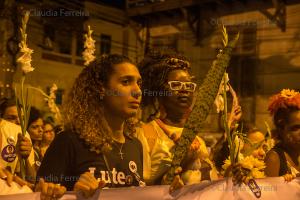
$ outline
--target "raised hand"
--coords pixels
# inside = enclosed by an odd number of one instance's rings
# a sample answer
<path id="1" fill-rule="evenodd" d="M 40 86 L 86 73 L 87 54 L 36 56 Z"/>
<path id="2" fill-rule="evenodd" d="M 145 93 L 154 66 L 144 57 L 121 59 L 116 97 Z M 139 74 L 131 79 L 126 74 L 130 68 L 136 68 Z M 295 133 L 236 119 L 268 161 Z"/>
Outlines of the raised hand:
<path id="1" fill-rule="evenodd" d="M 233 98 L 232 108 L 231 111 L 228 122 L 228 126 L 230 127 L 235 124 L 234 123 L 239 121 L 241 119 L 242 113 L 241 106 L 239 104 L 238 98 L 236 93 L 230 84 L 228 84 L 229 88 L 229 90 Z"/>

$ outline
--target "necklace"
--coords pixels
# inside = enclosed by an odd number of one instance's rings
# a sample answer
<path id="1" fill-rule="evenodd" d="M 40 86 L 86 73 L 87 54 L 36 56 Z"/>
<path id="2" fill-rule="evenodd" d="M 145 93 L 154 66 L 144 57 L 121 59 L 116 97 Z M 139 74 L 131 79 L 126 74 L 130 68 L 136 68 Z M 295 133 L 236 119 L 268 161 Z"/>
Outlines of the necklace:
<path id="1" fill-rule="evenodd" d="M 121 143 L 121 144 L 120 148 L 117 144 L 117 142 L 114 142 L 116 147 L 119 149 L 119 153 L 118 153 L 120 156 L 121 161 L 122 160 L 125 158 L 123 157 L 124 153 L 122 151 L 124 143 Z"/>

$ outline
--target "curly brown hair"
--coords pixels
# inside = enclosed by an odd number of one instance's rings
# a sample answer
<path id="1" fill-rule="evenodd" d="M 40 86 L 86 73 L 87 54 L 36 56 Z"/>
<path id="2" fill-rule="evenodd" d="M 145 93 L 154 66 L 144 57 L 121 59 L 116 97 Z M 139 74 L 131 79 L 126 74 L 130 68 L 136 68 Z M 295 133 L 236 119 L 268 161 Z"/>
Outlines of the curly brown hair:
<path id="1" fill-rule="evenodd" d="M 138 65 L 139 70 L 141 74 L 143 81 L 142 87 L 144 92 L 143 91 L 142 106 L 145 107 L 149 107 L 153 109 L 155 113 L 151 113 L 147 119 L 147 121 L 153 120 L 159 111 L 156 104 L 156 96 L 151 95 L 147 95 L 147 90 L 152 92 L 153 94 L 157 94 L 161 91 L 165 91 L 164 84 L 166 83 L 168 75 L 171 71 L 176 70 L 186 70 L 189 74 L 191 69 L 189 62 L 186 57 L 175 52 L 171 50 L 161 50 L 157 51 L 151 50 L 145 57 Z"/>
<path id="2" fill-rule="evenodd" d="M 67 127 L 78 134 L 80 138 L 84 140 L 86 144 L 90 147 L 90 151 L 98 153 L 109 150 L 113 141 L 111 134 L 111 130 L 104 116 L 102 100 L 101 87 L 107 86 L 109 80 L 114 71 L 114 65 L 120 64 L 125 62 L 129 63 L 133 63 L 129 58 L 121 55 L 114 54 L 102 56 L 85 68 L 82 71 L 76 79 L 74 84 L 69 94 L 68 99 L 64 107 L 65 113 L 65 122 Z M 130 119 L 125 122 L 124 134 L 129 135 L 133 135 L 134 129 Z"/>

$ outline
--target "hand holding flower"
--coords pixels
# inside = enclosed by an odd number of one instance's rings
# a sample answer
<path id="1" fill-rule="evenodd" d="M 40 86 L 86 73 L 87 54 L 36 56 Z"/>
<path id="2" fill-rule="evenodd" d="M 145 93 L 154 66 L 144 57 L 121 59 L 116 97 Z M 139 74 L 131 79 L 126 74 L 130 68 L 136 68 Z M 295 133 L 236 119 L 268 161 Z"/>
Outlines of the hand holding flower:
<path id="1" fill-rule="evenodd" d="M 18 134 L 18 139 L 17 148 L 18 152 L 22 157 L 23 158 L 28 158 L 31 152 L 32 148 L 32 142 L 31 144 L 30 139 L 24 136 L 21 135 L 23 134 Z"/>

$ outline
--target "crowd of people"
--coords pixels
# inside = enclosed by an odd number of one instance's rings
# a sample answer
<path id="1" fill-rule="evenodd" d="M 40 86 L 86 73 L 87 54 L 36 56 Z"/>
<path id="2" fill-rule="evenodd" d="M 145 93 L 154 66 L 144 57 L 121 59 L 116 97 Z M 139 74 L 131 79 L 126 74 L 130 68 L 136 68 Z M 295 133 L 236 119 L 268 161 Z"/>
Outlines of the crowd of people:
<path id="1" fill-rule="evenodd" d="M 83 69 L 75 81 L 63 108 L 64 124 L 63 131 L 55 132 L 56 128 L 51 120 L 44 120 L 39 110 L 32 106 L 26 136 L 22 136 L 16 104 L 14 99 L 1 99 L 0 115 L 0 147 L 1 151 L 0 166 L 0 178 L 6 181 L 8 185 L 13 181 L 21 185 L 26 185 L 34 191 L 41 191 L 42 199 L 58 199 L 67 191 L 79 191 L 86 197 L 92 196 L 97 189 L 105 187 L 126 187 L 165 184 L 166 173 L 169 169 L 174 155 L 174 148 L 183 131 L 185 123 L 194 106 L 198 85 L 191 71 L 191 66 L 187 58 L 172 52 L 150 52 L 137 66 L 127 57 L 115 54 L 102 56 Z M 250 125 L 244 126 L 243 131 L 248 142 L 241 147 L 241 153 L 245 156 L 250 155 L 265 163 L 264 176 L 269 177 L 283 176 L 285 181 L 290 181 L 300 174 L 300 93 L 293 90 L 283 90 L 271 98 L 268 110 L 272 116 L 275 127 L 272 136 L 266 134 Z M 225 133 L 219 140 L 215 146 L 208 150 L 205 141 L 199 134 L 194 140 L 181 164 L 182 168 L 171 184 L 171 191 L 185 185 L 220 179 L 225 176 L 223 165 L 229 154 L 228 146 Z M 229 115 L 228 126 L 233 130 L 237 124 L 242 125 L 242 111 L 233 88 L 229 85 L 231 93 L 235 100 Z M 25 180 L 20 179 L 20 158 L 26 161 L 26 175 Z M 241 174 L 237 172 L 236 179 L 244 180 Z M 269 145 L 271 139 L 274 145 Z"/>

